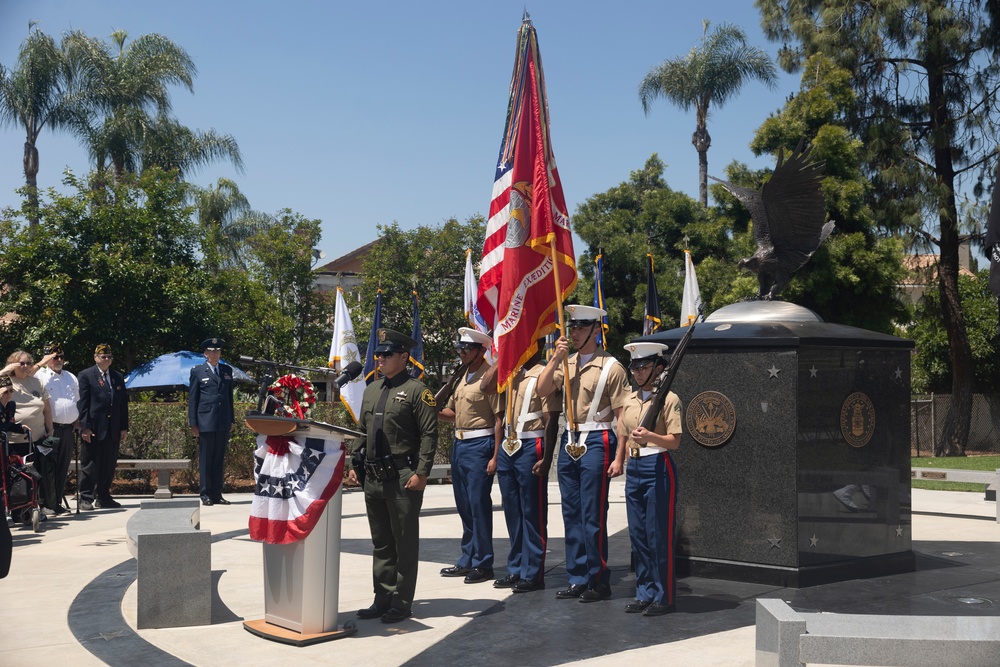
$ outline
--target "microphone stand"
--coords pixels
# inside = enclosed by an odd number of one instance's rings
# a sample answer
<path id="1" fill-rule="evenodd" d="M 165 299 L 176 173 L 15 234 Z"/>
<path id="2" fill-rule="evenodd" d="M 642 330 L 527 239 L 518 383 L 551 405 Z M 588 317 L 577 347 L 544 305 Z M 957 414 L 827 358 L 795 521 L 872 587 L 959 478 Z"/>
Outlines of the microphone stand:
<path id="1" fill-rule="evenodd" d="M 278 368 L 301 371 L 329 376 L 337 375 L 337 371 L 327 368 L 304 367 L 290 364 L 244 356 L 240 356 L 240 361 L 247 363 L 253 363 L 264 367 L 264 371 L 260 378 L 260 385 L 258 394 L 257 413 L 265 415 L 265 406 L 268 395 L 268 389 L 276 378 Z"/>

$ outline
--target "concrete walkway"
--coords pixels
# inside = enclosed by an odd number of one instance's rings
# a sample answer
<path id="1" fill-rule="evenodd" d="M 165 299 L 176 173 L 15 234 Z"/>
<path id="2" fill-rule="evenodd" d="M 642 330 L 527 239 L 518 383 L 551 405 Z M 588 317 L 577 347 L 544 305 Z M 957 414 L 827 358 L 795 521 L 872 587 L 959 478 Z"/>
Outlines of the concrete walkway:
<path id="1" fill-rule="evenodd" d="M 548 590 L 521 595 L 438 576 L 438 569 L 455 561 L 461 531 L 450 486 L 428 486 L 421 525 L 421 570 L 413 618 L 395 625 L 360 620 L 357 636 L 300 649 L 263 640 L 244 631 L 242 621 L 263 617 L 262 546 L 247 539 L 248 495 L 231 495 L 232 506 L 202 507 L 202 527 L 213 533 L 212 565 L 215 594 L 211 626 L 135 631 L 135 566 L 125 547 L 125 523 L 143 499 L 122 497 L 123 509 L 93 511 L 46 522 L 43 534 L 13 526 L 14 550 L 11 573 L 0 585 L 0 665 L 227 665 L 268 664 L 325 665 L 334 662 L 372 667 L 391 665 L 570 664 L 625 664 L 666 659 L 678 666 L 748 666 L 754 663 L 753 601 L 758 596 L 781 597 L 825 611 L 842 611 L 860 603 L 874 586 L 883 586 L 879 599 L 900 599 L 911 614 L 941 613 L 940 607 L 961 609 L 943 613 L 1000 614 L 1000 572 L 989 566 L 1000 552 L 1000 528 L 995 521 L 995 507 L 979 494 L 913 490 L 913 548 L 918 554 L 918 572 L 881 579 L 848 582 L 798 591 L 695 578 L 678 582 L 678 613 L 656 619 L 624 614 L 621 608 L 632 596 L 622 482 L 612 482 L 610 527 L 614 600 L 586 605 L 554 599 L 554 591 L 565 584 L 558 488 L 550 485 Z M 354 611 L 371 603 L 370 542 L 361 493 L 348 491 L 343 503 L 340 622 L 354 619 Z M 496 487 L 494 525 L 498 577 L 502 575 L 507 537 Z M 979 607 L 965 611 L 960 601 L 975 600 Z"/>

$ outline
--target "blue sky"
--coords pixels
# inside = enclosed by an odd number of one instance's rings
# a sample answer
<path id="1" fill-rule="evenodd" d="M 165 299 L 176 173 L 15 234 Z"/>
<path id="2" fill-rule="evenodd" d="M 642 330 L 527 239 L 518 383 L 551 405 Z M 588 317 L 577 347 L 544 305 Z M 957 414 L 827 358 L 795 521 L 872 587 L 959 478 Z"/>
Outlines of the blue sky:
<path id="1" fill-rule="evenodd" d="M 246 161 L 243 175 L 222 163 L 209 165 L 189 179 L 204 187 L 222 176 L 234 179 L 256 209 L 271 212 L 286 208 L 323 221 L 322 249 L 329 260 L 377 238 L 376 224 L 398 222 L 404 229 L 487 212 L 524 0 L 485 2 L 285 2 L 178 0 L 170 3 L 111 0 L 0 0 L 0 64 L 12 66 L 31 19 L 52 36 L 73 28 L 103 39 L 119 27 L 133 36 L 158 31 L 189 51 L 198 68 L 194 96 L 180 88 L 174 94 L 174 113 L 185 126 L 235 135 Z M 623 181 L 655 151 L 666 162 L 669 186 L 697 198 L 697 156 L 690 142 L 695 117 L 660 101 L 646 117 L 637 99 L 637 84 L 652 66 L 688 51 L 700 38 L 703 19 L 742 26 L 754 44 L 774 55 L 778 46 L 765 41 L 751 0 L 703 0 L 697 3 L 622 0 L 617 2 L 535 0 L 527 5 L 538 34 L 549 99 L 553 145 L 571 215 L 582 201 Z M 719 176 L 733 159 L 758 167 L 773 165 L 772 157 L 754 158 L 748 147 L 755 129 L 798 88 L 798 77 L 782 74 L 775 90 L 752 81 L 726 106 L 711 113 L 709 173 Z M 73 137 L 45 131 L 40 138 L 40 187 L 58 186 L 67 165 L 80 175 L 89 169 L 85 152 Z M 23 129 L 0 129 L 0 207 L 19 202 L 13 190 L 22 185 Z"/>

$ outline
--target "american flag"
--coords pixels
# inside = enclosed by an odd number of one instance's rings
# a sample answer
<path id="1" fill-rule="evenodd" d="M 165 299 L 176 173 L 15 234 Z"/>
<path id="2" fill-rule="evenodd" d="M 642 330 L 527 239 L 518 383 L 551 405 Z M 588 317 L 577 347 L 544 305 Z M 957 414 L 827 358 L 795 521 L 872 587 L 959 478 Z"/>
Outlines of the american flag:
<path id="1" fill-rule="evenodd" d="M 251 539 L 272 544 L 288 544 L 305 538 L 317 524 L 328 502 L 341 487 L 345 458 L 344 445 L 342 441 L 303 437 L 269 436 L 260 434 L 255 452 L 255 487 L 249 521 L 249 535 Z"/>

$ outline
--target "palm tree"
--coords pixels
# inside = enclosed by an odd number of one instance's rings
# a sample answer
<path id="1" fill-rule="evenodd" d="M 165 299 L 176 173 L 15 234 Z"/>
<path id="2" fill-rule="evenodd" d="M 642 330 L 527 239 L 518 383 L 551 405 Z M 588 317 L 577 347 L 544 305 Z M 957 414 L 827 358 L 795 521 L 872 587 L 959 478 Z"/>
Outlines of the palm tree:
<path id="1" fill-rule="evenodd" d="M 745 32 L 737 26 L 722 24 L 709 34 L 709 22 L 705 19 L 700 46 L 695 46 L 687 55 L 670 59 L 651 69 L 640 84 L 638 93 L 644 113 L 648 116 L 653 100 L 661 96 L 687 112 L 693 106 L 696 112 L 696 128 L 691 140 L 699 155 L 699 191 L 701 203 L 707 206 L 707 153 L 712 142 L 707 127 L 710 104 L 722 105 L 738 92 L 746 79 L 758 79 L 773 88 L 777 79 L 775 65 L 767 54 L 759 48 L 747 45 Z"/>
<path id="2" fill-rule="evenodd" d="M 65 39 L 72 68 L 91 93 L 90 115 L 81 118 L 75 129 L 85 144 L 99 172 L 110 166 L 117 180 L 126 172 L 139 172 L 154 165 L 167 169 L 177 169 L 180 174 L 218 158 L 228 158 L 238 169 L 242 169 L 242 160 L 235 138 L 212 131 L 204 133 L 187 129 L 170 116 L 170 85 L 182 85 L 192 92 L 196 67 L 187 52 L 167 38 L 157 34 L 144 35 L 126 44 L 127 32 L 118 30 L 111 34 L 111 45 L 77 31 L 69 33 Z"/>
<path id="3" fill-rule="evenodd" d="M 8 71 L 0 64 L 0 125 L 16 125 L 24 128 L 26 132 L 23 160 L 23 168 L 27 190 L 29 228 L 34 229 L 38 222 L 37 176 L 39 169 L 39 156 L 36 144 L 42 130 L 47 124 L 51 129 L 66 128 L 73 117 L 73 109 L 78 100 L 70 91 L 69 71 L 65 54 L 52 37 L 41 32 L 31 23 L 29 27 L 29 35 L 21 45 L 16 67 Z"/>
<path id="4" fill-rule="evenodd" d="M 240 191 L 235 182 L 225 178 L 219 178 L 216 185 L 205 188 L 195 188 L 193 198 L 203 236 L 203 251 L 207 267 L 214 276 L 220 269 L 233 268 L 247 270 L 246 260 L 247 242 L 251 237 L 275 224 L 272 216 L 252 210 L 248 200 Z"/>

